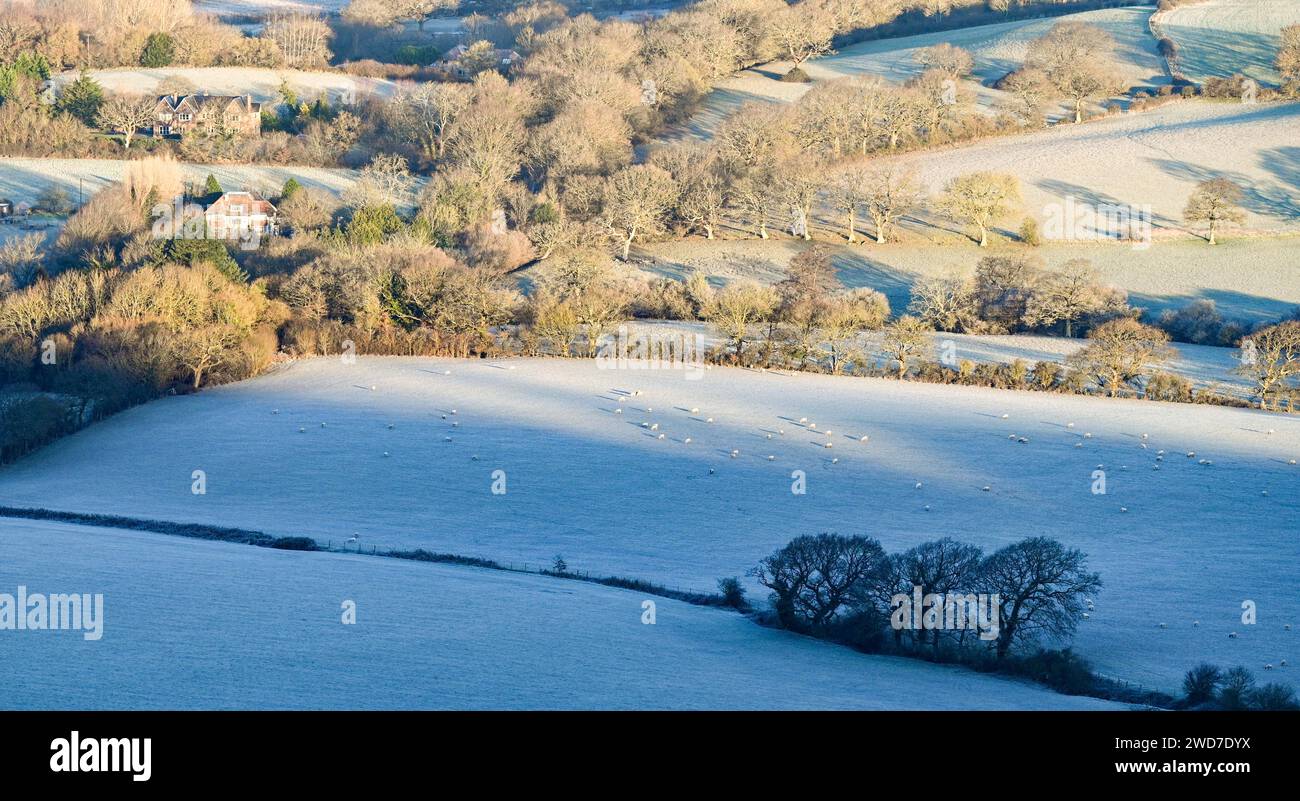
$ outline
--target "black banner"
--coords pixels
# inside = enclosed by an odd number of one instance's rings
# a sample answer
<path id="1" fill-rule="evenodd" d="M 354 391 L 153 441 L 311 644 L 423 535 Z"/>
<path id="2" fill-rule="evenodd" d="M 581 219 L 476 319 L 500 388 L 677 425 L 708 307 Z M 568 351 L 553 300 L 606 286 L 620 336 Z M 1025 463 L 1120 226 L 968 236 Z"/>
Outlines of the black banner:
<path id="1" fill-rule="evenodd" d="M 792 781 L 839 770 L 847 781 L 864 769 L 921 780 L 927 790 L 988 784 L 1005 789 L 1177 783 L 1194 779 L 1205 786 L 1234 787 L 1253 780 L 1289 781 L 1297 743 L 1295 713 L 580 713 L 295 712 L 133 713 L 0 713 L 0 774 L 8 787 L 15 781 L 50 787 L 188 788 L 255 787 L 273 784 L 328 789 L 394 780 L 429 782 L 489 771 L 493 780 L 543 784 L 592 780 L 601 771 L 628 771 L 638 789 L 688 775 L 745 785 L 777 778 L 769 773 L 789 770 Z"/>

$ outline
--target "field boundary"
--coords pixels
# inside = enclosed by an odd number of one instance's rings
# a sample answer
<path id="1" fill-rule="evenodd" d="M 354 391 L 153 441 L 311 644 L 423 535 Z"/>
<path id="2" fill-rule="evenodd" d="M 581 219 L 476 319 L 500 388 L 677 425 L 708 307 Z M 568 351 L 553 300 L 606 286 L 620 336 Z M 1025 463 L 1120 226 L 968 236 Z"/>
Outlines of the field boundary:
<path id="1" fill-rule="evenodd" d="M 402 550 L 382 546 L 348 547 L 346 543 L 336 545 L 328 538 L 323 547 L 318 539 L 306 536 L 277 537 L 257 530 L 112 515 L 71 512 L 38 508 L 0 506 L 0 518 L 36 520 L 152 533 L 282 550 L 339 553 L 475 567 L 505 572 L 534 574 L 558 579 L 580 581 L 636 591 L 698 605 L 743 611 L 748 610 L 728 603 L 720 593 L 657 584 L 647 580 L 622 576 L 607 576 L 580 570 L 549 568 L 524 562 L 502 562 L 484 557 L 435 552 L 424 549 Z"/>

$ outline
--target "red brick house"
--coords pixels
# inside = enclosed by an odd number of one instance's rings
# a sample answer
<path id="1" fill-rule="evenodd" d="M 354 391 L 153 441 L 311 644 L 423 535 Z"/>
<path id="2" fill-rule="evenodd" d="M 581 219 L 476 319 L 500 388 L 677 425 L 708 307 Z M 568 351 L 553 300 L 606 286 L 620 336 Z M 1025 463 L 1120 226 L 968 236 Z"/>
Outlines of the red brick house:
<path id="1" fill-rule="evenodd" d="M 261 117 L 262 103 L 252 101 L 251 95 L 237 96 L 199 95 L 166 95 L 158 98 L 155 108 L 155 120 L 150 130 L 154 137 L 179 137 L 199 128 L 211 131 L 224 128 L 242 136 L 259 136 L 261 131 Z"/>

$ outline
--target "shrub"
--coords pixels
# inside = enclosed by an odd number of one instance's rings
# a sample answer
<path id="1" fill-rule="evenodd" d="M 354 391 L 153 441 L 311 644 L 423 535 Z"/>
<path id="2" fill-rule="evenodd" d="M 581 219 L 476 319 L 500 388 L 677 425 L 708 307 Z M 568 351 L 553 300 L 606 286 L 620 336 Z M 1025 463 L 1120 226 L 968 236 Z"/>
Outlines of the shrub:
<path id="1" fill-rule="evenodd" d="M 812 79 L 801 67 L 794 67 L 778 79 L 783 82 L 804 83 L 810 83 Z"/>
<path id="2" fill-rule="evenodd" d="M 290 536 L 286 537 L 278 537 L 271 542 L 269 547 L 284 550 L 313 551 L 319 549 L 315 541 L 311 537 L 297 536 Z"/>
<path id="3" fill-rule="evenodd" d="M 149 35 L 140 56 L 140 62 L 141 66 L 152 68 L 166 67 L 172 64 L 175 56 L 175 43 L 171 36 L 166 33 L 157 32 Z"/>
<path id="4" fill-rule="evenodd" d="M 730 577 L 717 580 L 718 591 L 723 597 L 725 605 L 740 609 L 748 608 L 748 603 L 745 597 L 745 589 L 737 577 Z"/>
<path id="5" fill-rule="evenodd" d="M 1250 695 L 1250 704 L 1252 708 L 1265 711 L 1279 711 L 1300 709 L 1294 690 L 1288 686 L 1277 683 L 1269 683 L 1253 691 Z"/>
<path id="6" fill-rule="evenodd" d="M 1211 701 L 1215 696 L 1222 677 L 1222 671 L 1216 666 L 1206 663 L 1202 663 L 1187 672 L 1183 681 L 1183 691 L 1188 705 L 1198 705 Z"/>
<path id="7" fill-rule="evenodd" d="M 1025 217 L 1021 224 L 1018 233 L 1020 240 L 1026 244 L 1033 246 L 1037 246 L 1041 244 L 1041 238 L 1039 226 L 1036 220 L 1031 217 Z"/>

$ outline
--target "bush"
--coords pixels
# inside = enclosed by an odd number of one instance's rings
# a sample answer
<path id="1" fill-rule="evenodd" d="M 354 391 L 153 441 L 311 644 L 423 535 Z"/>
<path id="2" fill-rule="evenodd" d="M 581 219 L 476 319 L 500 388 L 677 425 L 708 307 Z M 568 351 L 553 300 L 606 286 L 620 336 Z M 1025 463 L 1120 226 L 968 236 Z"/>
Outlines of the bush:
<path id="1" fill-rule="evenodd" d="M 271 548 L 286 550 L 307 551 L 312 551 L 319 550 L 318 546 L 312 538 L 300 536 L 278 537 L 269 544 Z"/>
<path id="2" fill-rule="evenodd" d="M 1038 224 L 1036 220 L 1030 217 L 1025 217 L 1021 224 L 1018 233 L 1020 240 L 1026 244 L 1033 246 L 1037 246 L 1041 244 L 1041 237 Z"/>
<path id="3" fill-rule="evenodd" d="M 748 603 L 745 597 L 745 589 L 737 577 L 730 577 L 717 580 L 718 591 L 723 597 L 725 605 L 738 609 L 744 609 L 748 607 Z"/>
<path id="4" fill-rule="evenodd" d="M 1252 692 L 1250 696 L 1250 703 L 1252 708 L 1264 711 L 1279 711 L 1300 709 L 1294 690 L 1288 686 L 1277 683 L 1269 683 Z"/>
<path id="5" fill-rule="evenodd" d="M 139 60 L 141 66 L 152 68 L 166 67 L 172 64 L 175 56 L 175 43 L 171 36 L 166 33 L 159 32 L 149 34 Z"/>
<path id="6" fill-rule="evenodd" d="M 1188 705 L 1193 706 L 1206 703 L 1214 699 L 1217 690 L 1222 677 L 1222 672 L 1218 667 L 1207 663 L 1202 663 L 1187 672 L 1183 682 L 1183 691 Z"/>
<path id="7" fill-rule="evenodd" d="M 801 67 L 794 67 L 778 79 L 783 82 L 804 83 L 811 83 L 811 78 Z"/>

